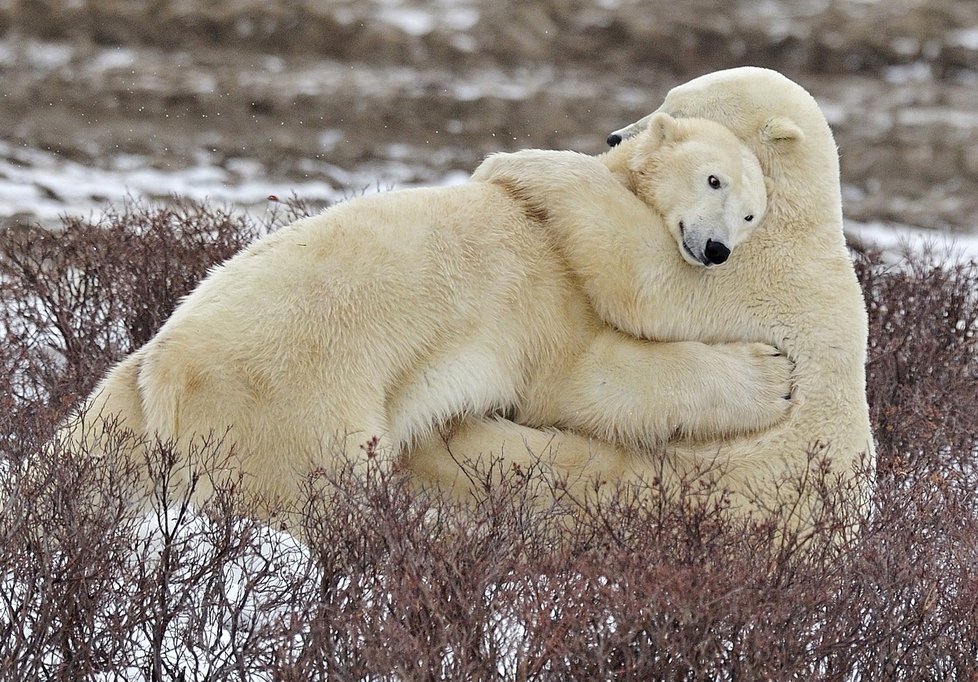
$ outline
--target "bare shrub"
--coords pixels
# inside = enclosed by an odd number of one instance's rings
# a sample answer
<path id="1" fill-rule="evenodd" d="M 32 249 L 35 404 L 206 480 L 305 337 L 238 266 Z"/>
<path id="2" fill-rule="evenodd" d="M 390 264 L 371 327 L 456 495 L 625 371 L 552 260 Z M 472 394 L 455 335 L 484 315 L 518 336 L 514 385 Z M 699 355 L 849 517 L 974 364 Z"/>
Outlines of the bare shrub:
<path id="1" fill-rule="evenodd" d="M 204 509 L 193 509 L 165 443 L 151 450 L 156 505 L 146 511 L 129 504 L 137 477 L 123 458 L 78 459 L 46 444 L 55 424 L 111 363 L 149 338 L 184 293 L 212 266 L 268 227 L 189 203 L 174 209 L 129 208 L 92 223 L 70 219 L 61 235 L 30 231 L 2 236 L 0 447 L 0 679 L 266 680 L 461 679 L 971 679 L 978 655 L 978 409 L 978 266 L 940 266 L 936 257 L 911 256 L 897 268 L 864 254 L 856 262 L 870 314 L 869 393 L 879 452 L 869 508 L 855 509 L 815 448 L 806 477 L 784 485 L 812 487 L 823 503 L 813 537 L 797 538 L 783 522 L 784 508 L 750 520 L 727 516 L 724 496 L 664 495 L 655 482 L 622 489 L 607 502 L 571 504 L 556 482 L 539 482 L 534 471 L 470 471 L 473 481 L 486 481 L 478 504 L 463 507 L 415 490 L 399 473 L 309 477 L 302 542 L 251 519 L 257 501 L 242 498 L 237 480 L 225 481 Z M 536 485 L 553 485 L 554 506 L 542 508 L 533 502 Z M 701 492 L 705 479 L 695 479 L 688 489 Z"/>
<path id="2" fill-rule="evenodd" d="M 6 229 L 2 234 L 0 315 L 7 342 L 22 353 L 17 359 L 19 369 L 9 379 L 16 396 L 62 407 L 88 392 L 111 364 L 148 341 L 171 313 L 180 298 L 190 292 L 211 267 L 233 255 L 258 235 L 260 229 L 248 220 L 211 206 L 179 201 L 164 207 L 145 208 L 135 203 L 107 212 L 94 221 L 76 217 L 64 218 L 60 233 L 36 227 Z"/>

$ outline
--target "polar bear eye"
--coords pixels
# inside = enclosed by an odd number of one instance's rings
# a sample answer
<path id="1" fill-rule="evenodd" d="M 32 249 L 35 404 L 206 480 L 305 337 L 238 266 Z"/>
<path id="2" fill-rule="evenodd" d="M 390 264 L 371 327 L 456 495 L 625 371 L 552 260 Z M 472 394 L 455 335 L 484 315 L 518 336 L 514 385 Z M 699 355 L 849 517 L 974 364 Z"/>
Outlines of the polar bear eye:
<path id="1" fill-rule="evenodd" d="M 753 221 L 754 217 L 754 215 L 752 214 L 748 214 L 748 215 L 744 217 L 745 222 L 749 222 Z"/>
<path id="2" fill-rule="evenodd" d="M 711 188 L 715 189 L 719 189 L 721 185 L 720 180 L 714 175 L 710 175 L 708 179 L 708 183 Z"/>

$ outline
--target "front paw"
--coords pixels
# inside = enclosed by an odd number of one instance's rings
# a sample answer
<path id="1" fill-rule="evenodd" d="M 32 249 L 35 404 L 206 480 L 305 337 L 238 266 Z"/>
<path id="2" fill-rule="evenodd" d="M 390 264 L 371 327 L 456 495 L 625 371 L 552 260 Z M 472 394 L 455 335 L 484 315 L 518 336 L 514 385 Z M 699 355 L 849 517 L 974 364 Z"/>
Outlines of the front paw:
<path id="1" fill-rule="evenodd" d="M 724 441 L 777 426 L 786 419 L 792 406 L 792 382 L 793 362 L 777 349 L 762 343 L 694 344 L 688 348 L 694 353 L 687 355 L 684 368 L 691 373 L 679 386 L 677 393 L 681 398 L 674 438 L 708 442 Z"/>
<path id="2" fill-rule="evenodd" d="M 741 357 L 739 377 L 731 385 L 728 407 L 734 407 L 734 403 L 741 403 L 740 408 L 734 412 L 741 412 L 731 425 L 734 429 L 747 432 L 770 428 L 782 422 L 787 416 L 792 404 L 794 363 L 780 350 L 770 345 L 758 343 L 733 344 L 733 351 Z"/>

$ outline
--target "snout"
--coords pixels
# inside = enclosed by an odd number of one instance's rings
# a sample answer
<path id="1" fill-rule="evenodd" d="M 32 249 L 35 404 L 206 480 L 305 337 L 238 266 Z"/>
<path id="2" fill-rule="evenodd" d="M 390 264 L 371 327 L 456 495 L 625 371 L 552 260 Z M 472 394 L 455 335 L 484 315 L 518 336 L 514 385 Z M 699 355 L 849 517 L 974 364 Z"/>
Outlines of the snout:
<path id="1" fill-rule="evenodd" d="M 704 258 L 707 265 L 718 265 L 724 263 L 728 258 L 730 254 L 730 249 L 724 243 L 708 239 L 705 246 L 704 253 Z"/>
<path id="2" fill-rule="evenodd" d="M 681 246 L 681 252 L 684 258 L 693 265 L 708 266 L 719 265 L 727 261 L 731 253 L 731 248 L 722 241 L 707 238 L 705 242 L 701 241 L 701 231 L 694 228 L 689 230 L 684 222 L 679 221 L 679 239 Z"/>

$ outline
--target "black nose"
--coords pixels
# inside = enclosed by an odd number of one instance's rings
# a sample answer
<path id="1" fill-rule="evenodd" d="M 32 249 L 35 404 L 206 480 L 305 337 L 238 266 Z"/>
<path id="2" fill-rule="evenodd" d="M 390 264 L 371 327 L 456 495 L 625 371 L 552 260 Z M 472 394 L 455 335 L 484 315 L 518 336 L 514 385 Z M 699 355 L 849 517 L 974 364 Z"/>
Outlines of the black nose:
<path id="1" fill-rule="evenodd" d="M 708 264 L 713 264 L 718 265 L 724 263 L 728 258 L 731 250 L 722 243 L 708 239 L 705 246 L 704 255 L 707 260 Z"/>
<path id="2" fill-rule="evenodd" d="M 607 137 L 607 143 L 609 147 L 614 147 L 618 145 L 622 142 L 622 136 L 616 133 L 613 133 Z"/>

